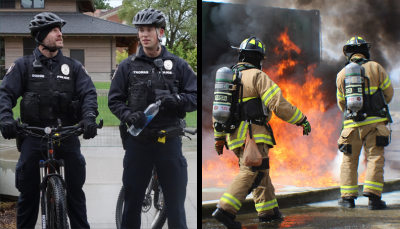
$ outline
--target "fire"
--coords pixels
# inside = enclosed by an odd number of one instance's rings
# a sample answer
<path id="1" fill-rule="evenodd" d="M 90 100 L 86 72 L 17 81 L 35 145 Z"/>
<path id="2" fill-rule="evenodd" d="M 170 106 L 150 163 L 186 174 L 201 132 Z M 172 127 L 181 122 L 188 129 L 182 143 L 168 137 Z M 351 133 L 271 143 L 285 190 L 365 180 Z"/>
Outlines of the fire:
<path id="1" fill-rule="evenodd" d="M 337 139 L 339 135 L 338 128 L 341 124 L 340 112 L 328 110 L 324 107 L 324 100 L 325 96 L 336 96 L 334 95 L 326 95 L 324 91 L 319 88 L 322 84 L 322 80 L 314 76 L 316 64 L 311 65 L 304 69 L 304 73 L 301 80 L 290 78 L 285 78 L 284 72 L 292 69 L 300 62 L 291 58 L 290 52 L 301 53 L 301 49 L 290 40 L 286 30 L 277 38 L 281 45 L 273 50 L 277 55 L 281 57 L 281 61 L 264 70 L 271 79 L 280 87 L 284 97 L 292 104 L 301 110 L 307 117 L 312 127 L 312 131 L 309 136 L 302 136 L 302 128 L 285 122 L 279 119 L 274 115 L 269 123 L 272 127 L 277 144 L 269 151 L 270 161 L 270 174 L 273 184 L 293 185 L 303 187 L 323 187 L 339 185 L 332 172 L 332 163 L 336 155 L 337 149 Z M 211 160 L 203 160 L 202 168 L 203 182 L 203 188 L 212 186 L 225 187 L 230 183 L 239 170 L 237 157 L 230 151 L 225 151 L 223 155 Z M 296 82 L 296 80 L 301 81 L 301 83 Z"/>

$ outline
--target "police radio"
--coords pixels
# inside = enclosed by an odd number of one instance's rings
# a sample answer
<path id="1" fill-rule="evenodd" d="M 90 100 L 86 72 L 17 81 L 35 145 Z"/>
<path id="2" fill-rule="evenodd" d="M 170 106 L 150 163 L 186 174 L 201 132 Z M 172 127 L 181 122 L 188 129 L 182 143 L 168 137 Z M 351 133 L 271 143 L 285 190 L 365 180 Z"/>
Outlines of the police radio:
<path id="1" fill-rule="evenodd" d="M 217 132 L 221 132 L 224 131 L 228 133 L 233 132 L 237 128 L 234 122 L 234 115 L 231 113 L 236 110 L 237 104 L 237 95 L 236 90 L 239 88 L 234 83 L 234 75 L 231 69 L 227 67 L 223 67 L 218 69 L 216 73 L 215 86 L 213 109 L 212 115 L 215 120 L 214 127 Z M 239 71 L 237 71 L 238 77 L 239 80 L 242 73 Z"/>

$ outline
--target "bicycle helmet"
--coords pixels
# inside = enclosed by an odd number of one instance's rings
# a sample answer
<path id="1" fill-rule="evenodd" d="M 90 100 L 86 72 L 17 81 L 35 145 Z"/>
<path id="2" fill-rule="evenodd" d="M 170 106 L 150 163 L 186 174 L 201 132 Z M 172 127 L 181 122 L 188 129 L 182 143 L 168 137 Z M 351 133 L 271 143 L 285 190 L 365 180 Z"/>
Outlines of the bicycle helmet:
<path id="1" fill-rule="evenodd" d="M 368 52 L 371 47 L 371 43 L 366 42 L 363 38 L 356 36 L 355 36 L 350 39 L 347 42 L 343 47 L 343 52 L 346 57 L 349 58 L 355 53 L 358 52 Z M 369 58 L 368 56 L 367 59 Z"/>
<path id="2" fill-rule="evenodd" d="M 265 49 L 265 45 L 263 44 L 261 40 L 255 37 L 251 37 L 247 39 L 246 39 L 241 43 L 240 47 L 237 47 L 231 46 L 231 48 L 236 49 L 240 53 L 243 51 L 255 52 L 259 54 L 260 59 L 266 59 Z"/>
<path id="3" fill-rule="evenodd" d="M 160 28 L 165 29 L 166 25 L 165 19 L 165 15 L 159 10 L 153 9 L 143 9 L 137 13 L 133 19 L 132 24 L 133 24 L 137 27 L 143 25 L 153 25 L 157 28 Z"/>
<path id="4" fill-rule="evenodd" d="M 33 37 L 35 37 L 36 33 L 44 29 L 52 27 L 57 26 L 61 29 L 66 23 L 65 21 L 55 14 L 50 12 L 43 12 L 33 17 L 29 25 L 29 28 Z"/>

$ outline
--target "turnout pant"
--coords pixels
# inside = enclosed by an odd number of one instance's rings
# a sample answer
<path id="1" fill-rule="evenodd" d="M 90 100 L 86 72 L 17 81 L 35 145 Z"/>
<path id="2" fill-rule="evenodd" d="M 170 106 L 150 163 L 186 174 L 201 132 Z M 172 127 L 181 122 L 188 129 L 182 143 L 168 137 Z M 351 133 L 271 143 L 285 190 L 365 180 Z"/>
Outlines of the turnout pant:
<path id="1" fill-rule="evenodd" d="M 241 147 L 233 150 L 235 154 L 239 159 L 240 171 L 235 177 L 218 203 L 221 208 L 235 215 L 240 208 L 247 195 L 251 192 L 254 198 L 255 207 L 259 215 L 273 215 L 274 213 L 272 209 L 279 206 L 275 195 L 275 190 L 271 182 L 269 174 L 269 162 L 268 165 L 268 169 L 259 170 L 255 170 L 251 167 L 245 166 L 243 163 L 243 150 Z M 257 144 L 259 150 L 264 160 L 269 157 L 268 156 L 269 147 L 265 144 Z"/>
<path id="2" fill-rule="evenodd" d="M 40 199 L 40 179 L 39 160 L 47 160 L 47 139 L 43 139 L 34 137 L 27 137 L 23 142 L 21 148 L 21 154 L 16 166 L 16 187 L 20 192 L 17 209 L 17 228 L 34 228 L 38 218 Z M 87 220 L 86 207 L 86 200 L 85 195 L 82 189 L 86 176 L 85 159 L 81 153 L 80 148 L 80 143 L 78 137 L 74 136 L 61 140 L 59 147 L 57 141 L 54 145 L 54 151 L 57 159 L 64 159 L 65 167 L 65 178 L 67 185 L 67 200 L 68 216 L 70 220 L 71 228 L 90 228 Z"/>
<path id="3" fill-rule="evenodd" d="M 125 200 L 122 221 L 122 228 L 141 228 L 141 214 L 146 188 L 148 187 L 154 165 L 156 167 L 158 179 L 163 191 L 165 203 L 167 211 L 168 228 L 187 228 L 184 204 L 186 196 L 186 191 L 188 179 L 187 172 L 187 162 L 182 153 L 182 143 L 180 137 L 166 139 L 165 144 L 157 142 L 141 142 L 130 137 L 125 140 L 125 146 L 126 150 L 123 165 L 124 169 L 122 178 L 125 189 Z"/>
<path id="4" fill-rule="evenodd" d="M 358 197 L 358 175 L 357 170 L 359 162 L 359 158 L 362 145 L 364 145 L 365 152 L 367 159 L 367 166 L 363 190 L 364 193 L 371 193 L 380 196 L 383 190 L 384 176 L 383 178 L 384 169 L 383 171 L 384 163 L 384 148 L 385 142 L 388 143 L 388 137 L 390 133 L 389 131 L 383 122 L 379 122 L 362 126 L 361 127 L 347 128 L 342 130 L 341 135 L 338 141 L 340 151 L 344 153 L 340 173 L 341 197 Z"/>

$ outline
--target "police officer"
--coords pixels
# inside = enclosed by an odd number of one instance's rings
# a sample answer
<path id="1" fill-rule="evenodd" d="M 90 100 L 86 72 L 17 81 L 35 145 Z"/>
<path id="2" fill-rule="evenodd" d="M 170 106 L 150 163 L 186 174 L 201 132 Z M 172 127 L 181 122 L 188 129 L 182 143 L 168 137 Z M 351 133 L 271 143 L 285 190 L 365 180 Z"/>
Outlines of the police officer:
<path id="1" fill-rule="evenodd" d="M 260 222 L 268 222 L 273 220 L 282 218 L 269 174 L 269 161 L 268 152 L 275 144 L 272 129 L 267 124 L 274 112 L 277 117 L 291 124 L 295 124 L 303 127 L 303 134 L 307 135 L 311 130 L 310 124 L 300 110 L 288 102 L 283 96 L 280 88 L 271 80 L 267 74 L 262 71 L 262 61 L 266 59 L 265 46 L 257 37 L 251 37 L 243 41 L 239 47 L 231 47 L 238 50 L 239 54 L 239 63 L 231 67 L 234 72 L 239 71 L 242 73 L 241 82 L 243 85 L 243 90 L 241 100 L 246 102 L 242 103 L 245 115 L 242 120 L 238 120 L 240 124 L 234 132 L 227 134 L 217 122 L 214 122 L 215 148 L 220 156 L 223 152 L 223 147 L 226 146 L 235 153 L 239 160 L 240 169 L 239 174 L 235 177 L 218 203 L 217 208 L 212 216 L 229 228 L 241 228 L 241 224 L 235 221 L 236 215 L 247 195 L 252 192 L 256 208 Z M 246 133 L 250 130 L 253 137 L 263 158 L 261 166 L 251 167 L 243 165 L 243 145 L 246 137 Z"/>
<path id="2" fill-rule="evenodd" d="M 124 141 L 126 151 L 123 163 L 124 168 L 123 177 L 123 184 L 125 188 L 125 202 L 122 220 L 122 228 L 139 228 L 141 224 L 140 216 L 146 188 L 149 182 L 154 164 L 155 165 L 159 181 L 164 193 L 169 228 L 187 228 L 186 223 L 184 204 L 188 179 L 187 174 L 187 162 L 182 153 L 182 143 L 179 134 L 167 134 L 166 138 L 160 138 L 157 132 L 172 126 L 177 126 L 186 113 L 197 110 L 197 80 L 193 71 L 187 62 L 171 53 L 160 43 L 166 24 L 164 15 L 161 11 L 153 9 L 145 9 L 138 12 L 133 19 L 133 23 L 138 29 L 138 35 L 142 46 L 138 48 L 137 52 L 121 62 L 114 76 L 110 87 L 108 104 L 111 111 L 121 121 L 138 128 L 143 128 L 146 123 L 146 119 L 143 112 L 149 104 L 161 99 L 161 107 L 158 113 L 137 137 L 129 135 Z"/>
<path id="3" fill-rule="evenodd" d="M 343 159 L 340 172 L 341 194 L 342 199 L 338 201 L 340 206 L 351 208 L 355 207 L 354 199 L 358 197 L 358 177 L 357 170 L 360 152 L 363 144 L 367 158 L 367 168 L 364 183 L 363 195 L 369 197 L 369 210 L 384 209 L 386 206 L 385 202 L 381 200 L 384 180 L 383 174 L 384 160 L 384 147 L 388 145 L 390 132 L 386 126 L 390 118 L 387 105 L 392 100 L 393 94 L 393 87 L 388 75 L 383 67 L 379 64 L 370 60 L 369 50 L 372 45 L 360 37 L 356 36 L 348 40 L 346 44 L 343 48 L 343 52 L 348 60 L 347 66 L 338 73 L 336 82 L 337 88 L 337 99 L 339 107 L 344 114 L 344 120 L 342 132 L 338 141 L 339 149 L 343 154 Z M 353 98 L 362 101 L 360 110 L 356 111 L 353 105 L 355 101 Z M 359 81 L 354 77 L 356 73 L 361 76 Z M 357 82 L 359 82 L 359 92 L 352 89 L 357 87 Z M 355 67 L 357 71 L 352 71 Z"/>
<path id="4" fill-rule="evenodd" d="M 29 28 L 38 45 L 32 54 L 17 59 L 9 68 L 0 86 L 0 108 L 1 132 L 4 138 L 12 139 L 17 137 L 16 122 L 13 117 L 12 109 L 17 103 L 17 99 L 22 95 L 21 106 L 21 120 L 30 126 L 45 127 L 56 127 L 59 118 L 63 126 L 74 125 L 83 118 L 85 131 L 83 135 L 85 139 L 94 138 L 97 133 L 95 119 L 98 114 L 97 96 L 93 82 L 80 62 L 64 56 L 62 52 L 63 44 L 61 28 L 67 23 L 56 15 L 49 12 L 44 12 L 37 15 L 31 20 Z M 18 200 L 17 223 L 17 228 L 34 228 L 38 217 L 39 203 L 39 189 L 40 179 L 39 160 L 45 160 L 46 150 L 46 142 L 41 138 L 28 136 L 23 141 L 21 146 L 21 154 L 16 166 L 16 187 L 21 192 Z M 89 228 L 86 213 L 85 195 L 82 189 L 85 179 L 85 160 L 80 150 L 80 143 L 77 136 L 72 136 L 61 140 L 60 144 L 54 144 L 57 155 L 65 161 L 65 177 L 67 185 L 67 198 L 68 214 L 72 228 Z"/>

